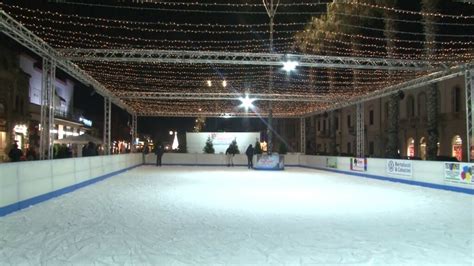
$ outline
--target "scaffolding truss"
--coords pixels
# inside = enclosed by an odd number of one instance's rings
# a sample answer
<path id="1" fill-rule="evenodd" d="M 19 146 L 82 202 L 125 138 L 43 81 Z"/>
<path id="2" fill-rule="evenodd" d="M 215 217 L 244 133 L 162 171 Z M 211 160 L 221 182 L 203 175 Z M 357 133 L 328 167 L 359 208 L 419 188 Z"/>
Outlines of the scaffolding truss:
<path id="1" fill-rule="evenodd" d="M 106 97 L 104 97 L 104 130 L 103 134 L 104 154 L 106 155 L 110 155 L 111 151 L 111 102 L 110 98 Z"/>
<path id="2" fill-rule="evenodd" d="M 54 112 L 55 108 L 54 103 L 54 86 L 56 75 L 56 66 L 54 62 L 48 58 L 44 57 L 43 60 L 42 85 L 41 92 L 41 100 L 40 123 L 41 127 L 40 138 L 40 146 L 39 155 L 41 160 L 49 159 L 53 159 L 54 125 Z"/>
<path id="3" fill-rule="evenodd" d="M 97 61 L 118 62 L 141 63 L 195 64 L 216 64 L 239 65 L 254 65 L 283 66 L 283 63 L 289 61 L 297 61 L 299 67 L 327 68 L 363 69 L 380 70 L 430 71 L 448 68 L 445 64 L 436 62 L 417 60 L 410 60 L 379 58 L 345 57 L 341 56 L 326 56 L 299 54 L 254 53 L 220 52 L 194 51 L 164 50 L 150 50 L 100 49 L 62 49 L 60 52 L 64 59 L 75 61 Z"/>
<path id="4" fill-rule="evenodd" d="M 64 71 L 72 77 L 76 79 L 83 84 L 92 86 L 98 93 L 105 97 L 109 97 L 114 104 L 126 110 L 130 113 L 134 113 L 134 110 L 125 104 L 122 100 L 118 98 L 104 86 L 72 62 L 63 58 L 57 51 L 36 35 L 10 16 L 4 11 L 0 9 L 0 30 L 5 34 L 22 45 L 43 58 L 47 58 L 56 64 L 56 66 Z"/>
<path id="5" fill-rule="evenodd" d="M 473 108 L 473 99 L 474 101 L 473 95 L 474 91 L 473 84 L 473 79 L 474 69 L 466 69 L 465 74 L 465 78 L 466 112 L 466 130 L 467 136 L 466 141 L 467 153 L 467 161 L 469 162 L 472 160 L 471 155 L 472 148 L 471 147 L 474 142 L 473 137 L 474 126 Z"/>
<path id="6" fill-rule="evenodd" d="M 302 117 L 304 118 L 300 118 L 300 150 L 301 154 L 306 154 L 306 118 Z"/>
<path id="7" fill-rule="evenodd" d="M 240 100 L 238 99 L 245 96 L 245 94 L 235 93 L 190 93 L 182 92 L 184 93 L 164 92 L 150 92 L 126 92 L 116 93 L 116 95 L 122 99 L 127 99 L 131 100 L 136 99 L 144 99 L 167 100 Z M 278 101 L 301 102 L 326 102 L 331 99 L 327 97 L 318 96 L 313 94 L 272 94 L 252 93 L 247 95 L 256 101 Z"/>
<path id="8" fill-rule="evenodd" d="M 138 122 L 137 118 L 137 114 L 135 113 L 136 114 L 132 114 L 132 118 L 131 133 L 131 151 L 134 152 L 135 152 L 136 148 L 136 138 L 138 138 L 137 127 L 137 122 Z"/>
<path id="9" fill-rule="evenodd" d="M 360 158 L 365 157 L 365 135 L 364 108 L 364 103 L 361 102 L 356 104 L 356 156 Z"/>

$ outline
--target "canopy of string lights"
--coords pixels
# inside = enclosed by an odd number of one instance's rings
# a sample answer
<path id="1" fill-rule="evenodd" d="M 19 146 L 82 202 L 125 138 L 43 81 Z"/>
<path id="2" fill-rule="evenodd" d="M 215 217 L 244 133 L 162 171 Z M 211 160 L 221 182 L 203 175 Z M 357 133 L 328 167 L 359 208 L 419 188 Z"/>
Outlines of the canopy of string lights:
<path id="1" fill-rule="evenodd" d="M 247 116 L 267 116 L 271 107 L 274 117 L 300 117 L 306 114 L 327 110 L 339 104 L 359 100 L 389 88 L 400 88 L 426 76 L 471 63 L 474 57 L 474 5 L 465 2 L 447 1 L 399 1 L 393 0 L 273 1 L 275 25 L 269 27 L 268 7 L 271 1 L 198 1 L 192 2 L 141 0 L 99 0 L 13 1 L 5 0 L 0 5 L 3 12 L 43 40 L 66 60 L 70 60 L 139 116 Z M 245 95 L 254 99 L 254 108 L 248 111 L 239 107 L 239 98 Z M 283 71 L 283 60 L 292 58 L 299 61 L 295 71 Z M 273 45 L 269 40 L 271 31 Z"/>

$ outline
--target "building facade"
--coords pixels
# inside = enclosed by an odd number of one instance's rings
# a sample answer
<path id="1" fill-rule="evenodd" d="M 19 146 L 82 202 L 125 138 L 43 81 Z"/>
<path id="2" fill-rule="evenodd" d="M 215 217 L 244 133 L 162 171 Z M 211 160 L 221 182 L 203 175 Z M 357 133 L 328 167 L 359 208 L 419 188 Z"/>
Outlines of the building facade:
<path id="1" fill-rule="evenodd" d="M 439 134 L 438 155 L 444 157 L 454 157 L 460 161 L 466 161 L 468 149 L 466 143 L 466 113 L 465 80 L 462 76 L 437 83 L 438 95 L 438 130 Z M 399 153 L 402 158 L 410 157 L 416 159 L 426 159 L 426 144 L 428 135 L 427 128 L 427 86 L 421 88 L 405 91 L 399 102 L 399 128 L 398 139 Z M 389 121 L 389 97 L 378 98 L 364 103 L 365 145 L 365 156 L 385 158 Z M 336 134 L 336 154 L 353 156 L 356 151 L 356 106 L 351 106 L 334 111 Z M 325 113 L 306 118 L 306 149 L 308 154 L 329 154 L 331 143 L 334 139 L 330 131 L 330 124 L 331 118 L 329 113 Z"/>
<path id="2" fill-rule="evenodd" d="M 36 59 L 26 54 L 19 54 L 12 48 L 5 46 L 1 46 L 2 51 L 8 51 L 0 53 L 0 162 L 10 160 L 7 156 L 12 144 L 16 143 L 23 152 L 29 149 L 39 150 L 41 101 L 42 77 L 41 63 Z M 55 82 L 54 99 L 55 111 L 54 139 L 62 139 L 68 136 L 78 136 L 91 130 L 91 121 L 82 117 L 81 110 L 75 110 L 73 106 L 73 99 L 75 85 L 72 80 L 65 78 L 61 78 L 57 76 Z"/>

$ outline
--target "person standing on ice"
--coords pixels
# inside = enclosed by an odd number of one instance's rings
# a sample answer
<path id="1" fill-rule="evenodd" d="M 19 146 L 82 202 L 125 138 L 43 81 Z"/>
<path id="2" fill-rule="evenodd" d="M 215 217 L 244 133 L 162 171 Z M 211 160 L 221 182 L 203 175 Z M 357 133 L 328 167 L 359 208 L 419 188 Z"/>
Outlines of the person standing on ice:
<path id="1" fill-rule="evenodd" d="M 253 167 L 253 161 L 254 149 L 251 143 L 247 148 L 246 153 L 248 160 L 248 169 L 254 168 Z"/>
<path id="2" fill-rule="evenodd" d="M 225 155 L 226 155 L 227 166 L 230 167 L 232 164 L 232 168 L 234 166 L 233 162 L 233 158 L 234 154 L 232 148 L 232 147 L 230 144 L 226 151 Z"/>
<path id="3" fill-rule="evenodd" d="M 160 166 L 161 168 L 162 164 L 162 157 L 164 153 L 163 146 L 160 144 L 158 144 L 155 149 L 155 155 L 157 156 L 156 161 L 156 166 Z"/>

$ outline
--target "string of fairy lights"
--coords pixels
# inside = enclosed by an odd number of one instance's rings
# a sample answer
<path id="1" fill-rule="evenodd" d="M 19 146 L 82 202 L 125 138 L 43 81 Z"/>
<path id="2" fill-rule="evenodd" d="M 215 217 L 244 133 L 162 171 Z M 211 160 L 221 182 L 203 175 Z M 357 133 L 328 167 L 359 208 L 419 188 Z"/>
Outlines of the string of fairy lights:
<path id="1" fill-rule="evenodd" d="M 261 2 L 240 3 L 217 1 L 213 3 L 172 1 L 136 0 L 121 0 L 114 4 L 80 1 L 51 1 L 45 6 L 21 4 L 7 0 L 0 3 L 0 7 L 41 38 L 56 48 L 65 49 L 85 48 L 104 49 L 147 49 L 244 52 L 268 53 L 269 48 L 269 29 L 267 14 Z M 464 14 L 452 14 L 414 10 L 406 10 L 354 0 L 337 0 L 337 4 L 346 6 L 335 10 L 332 14 L 346 19 L 336 24 L 346 30 L 336 28 L 315 29 L 311 23 L 312 17 L 322 17 L 333 1 L 305 1 L 281 3 L 274 29 L 274 53 L 309 53 L 323 55 L 436 61 L 449 65 L 458 65 L 474 60 L 474 34 L 470 34 L 474 27 L 474 16 Z M 75 62 L 83 69 L 110 90 L 121 95 L 132 92 L 223 93 L 268 93 L 268 66 L 218 65 L 108 62 L 99 60 Z M 272 109 L 275 116 L 298 116 L 327 108 L 332 104 L 350 100 L 356 97 L 428 74 L 430 72 L 335 69 L 323 68 L 313 69 L 301 68 L 290 74 L 275 68 L 273 94 L 323 95 L 329 102 L 272 102 Z M 122 99 L 132 107 L 148 114 L 165 115 L 170 114 L 187 116 L 191 114 L 211 115 L 221 113 L 241 113 L 237 101 L 214 100 L 210 101 L 145 99 L 139 97 Z M 256 112 L 266 116 L 269 106 L 269 101 L 256 101 Z M 426 39 L 422 28 L 430 23 L 438 29 L 431 39 Z M 93 16 L 70 11 L 96 7 L 102 11 Z M 405 26 L 388 30 L 382 24 L 388 20 Z M 350 8 L 354 10 L 372 10 L 379 13 L 365 13 L 349 12 Z M 124 11 L 141 14 L 125 18 L 121 15 Z M 243 20 L 229 20 L 228 16 L 244 16 Z M 387 42 L 394 43 L 394 48 L 388 53 Z M 430 57 L 425 57 L 426 46 L 430 46 Z M 386 12 L 392 14 L 389 19 L 380 14 Z M 433 17 L 429 23 L 419 17 Z M 196 20 L 195 16 L 206 16 L 204 20 Z"/>

